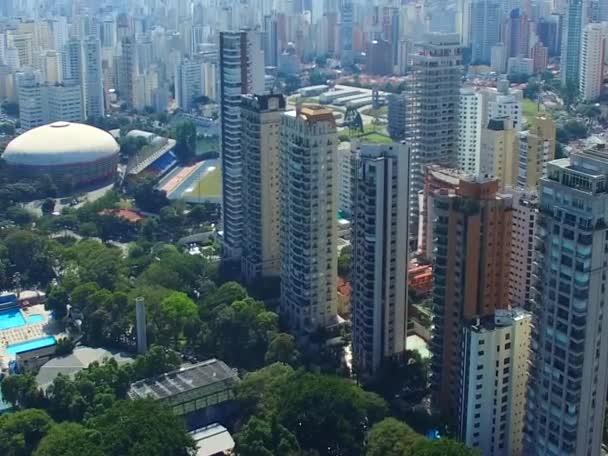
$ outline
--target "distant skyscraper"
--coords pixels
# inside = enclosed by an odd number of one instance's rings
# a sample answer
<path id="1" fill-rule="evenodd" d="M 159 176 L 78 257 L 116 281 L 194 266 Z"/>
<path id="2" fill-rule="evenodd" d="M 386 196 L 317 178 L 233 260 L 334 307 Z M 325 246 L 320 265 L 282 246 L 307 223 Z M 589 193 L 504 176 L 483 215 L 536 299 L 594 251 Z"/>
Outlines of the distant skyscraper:
<path id="1" fill-rule="evenodd" d="M 341 53 L 340 51 L 341 60 L 343 65 L 348 65 L 352 64 L 354 60 L 353 41 L 353 29 L 354 13 L 352 0 L 341 0 L 340 9 L 340 45 Z"/>
<path id="2" fill-rule="evenodd" d="M 264 26 L 263 45 L 265 65 L 276 67 L 278 64 L 278 59 L 279 51 L 278 46 L 277 23 L 276 17 L 272 16 L 264 16 Z"/>
<path id="3" fill-rule="evenodd" d="M 579 92 L 583 101 L 595 101 L 601 94 L 603 85 L 604 73 L 604 63 L 606 58 L 605 51 L 606 41 L 608 37 L 608 22 L 589 24 L 584 27 L 581 50 L 581 63 L 579 83 Z"/>
<path id="4" fill-rule="evenodd" d="M 135 104 L 134 81 L 136 74 L 137 67 L 135 39 L 127 36 L 121 39 L 121 53 L 116 59 L 116 83 L 120 99 L 132 108 Z"/>
<path id="5" fill-rule="evenodd" d="M 96 118 L 103 118 L 105 115 L 105 108 L 103 82 L 103 76 L 101 58 L 101 50 L 99 40 L 96 36 L 89 36 L 82 42 L 83 60 L 83 79 L 85 119 Z"/>
<path id="6" fill-rule="evenodd" d="M 305 106 L 284 115 L 281 128 L 281 270 L 281 313 L 297 332 L 306 332 L 335 323 L 337 308 L 336 296 L 337 278 L 337 189 L 338 185 L 337 152 L 338 140 L 335 119 L 331 110 L 318 106 Z"/>
<path id="7" fill-rule="evenodd" d="M 279 277 L 281 268 L 280 257 L 280 196 L 281 192 L 280 181 L 280 126 L 286 104 L 284 95 L 243 95 L 241 107 L 242 128 L 241 133 L 241 145 L 243 156 L 243 198 L 244 218 L 242 272 L 247 282 L 252 283 L 266 277 Z"/>
<path id="8" fill-rule="evenodd" d="M 407 313 L 406 302 L 406 287 L 408 240 L 408 210 L 409 148 L 405 143 L 388 145 L 361 144 L 354 154 L 352 195 L 353 199 L 352 230 L 353 260 L 352 287 L 353 360 L 357 370 L 363 374 L 374 374 L 386 359 L 402 355 L 405 349 Z"/>
<path id="9" fill-rule="evenodd" d="M 191 109 L 194 99 L 202 94 L 202 63 L 186 58 L 176 66 L 175 79 L 175 98 L 177 107 L 187 112 Z"/>
<path id="10" fill-rule="evenodd" d="M 578 86 L 579 81 L 580 61 L 582 34 L 586 21 L 585 15 L 584 0 L 567 0 L 566 13 L 563 20 L 562 43 L 560 64 L 561 74 L 562 85 L 571 84 Z"/>
<path id="11" fill-rule="evenodd" d="M 73 84 L 82 85 L 82 80 L 83 65 L 82 58 L 83 58 L 81 41 L 72 37 L 64 46 L 62 54 L 62 81 L 66 84 Z"/>
<path id="12" fill-rule="evenodd" d="M 499 3 L 489 0 L 477 0 L 470 3 L 470 29 L 471 59 L 472 63 L 477 64 L 490 64 L 491 60 L 491 51 L 492 47 L 498 44 L 500 40 L 501 14 L 501 8 Z"/>
<path id="13" fill-rule="evenodd" d="M 472 88 L 460 89 L 460 99 L 458 121 L 458 144 L 457 165 L 458 169 L 470 174 L 475 174 L 479 173 L 482 123 L 482 95 L 476 90 Z"/>
<path id="14" fill-rule="evenodd" d="M 227 259 L 240 259 L 243 243 L 243 206 L 242 183 L 243 161 L 241 145 L 241 95 L 251 93 L 260 94 L 264 93 L 264 64 L 260 33 L 251 31 L 221 32 L 220 37 L 220 97 L 222 180 L 223 238 L 223 257 Z"/>
<path id="15" fill-rule="evenodd" d="M 19 112 L 21 128 L 26 130 L 40 126 L 45 124 L 47 114 L 43 110 L 43 90 L 34 73 L 28 72 L 26 73 L 17 73 L 16 80 L 19 108 Z"/>
<path id="16" fill-rule="evenodd" d="M 604 316 L 605 304 L 608 300 L 607 234 L 606 211 L 608 200 L 606 185 L 608 178 L 608 154 L 604 146 L 593 149 L 571 152 L 569 157 L 549 162 L 547 176 L 540 179 L 540 212 L 536 230 L 535 248 L 539 251 L 535 257 L 532 279 L 535 319 L 532 348 L 532 360 L 527 401 L 525 455 L 536 456 L 555 454 L 560 456 L 601 455 L 602 437 L 608 380 L 608 333 Z"/>
<path id="17" fill-rule="evenodd" d="M 424 188 L 424 167 L 429 164 L 437 164 L 450 167 L 456 166 L 458 145 L 458 114 L 462 73 L 460 38 L 457 34 L 428 33 L 420 46 L 421 52 L 413 55 L 412 80 L 406 116 L 406 139 L 412 146 L 412 158 L 410 168 L 410 235 L 416 237 L 417 232 L 419 205 L 419 192 Z"/>
<path id="18" fill-rule="evenodd" d="M 434 254 L 433 259 L 433 305 L 434 311 L 431 347 L 432 356 L 431 369 L 431 381 L 434 405 L 444 416 L 453 418 L 460 426 L 463 418 L 463 406 L 471 407 L 462 396 L 464 385 L 462 375 L 464 370 L 467 353 L 464 349 L 463 329 L 477 320 L 492 316 L 499 310 L 508 308 L 508 287 L 511 241 L 511 199 L 497 193 L 499 183 L 495 180 L 480 180 L 476 178 L 461 178 L 455 191 L 438 190 L 430 197 L 434 219 L 432 226 Z M 488 371 L 495 366 L 487 366 Z"/>
<path id="19" fill-rule="evenodd" d="M 505 22 L 503 32 L 503 41 L 506 47 L 506 55 L 507 59 L 511 57 L 528 57 L 529 52 L 530 34 L 530 24 L 527 15 L 520 11 L 518 7 L 517 9 L 512 10 Z"/>

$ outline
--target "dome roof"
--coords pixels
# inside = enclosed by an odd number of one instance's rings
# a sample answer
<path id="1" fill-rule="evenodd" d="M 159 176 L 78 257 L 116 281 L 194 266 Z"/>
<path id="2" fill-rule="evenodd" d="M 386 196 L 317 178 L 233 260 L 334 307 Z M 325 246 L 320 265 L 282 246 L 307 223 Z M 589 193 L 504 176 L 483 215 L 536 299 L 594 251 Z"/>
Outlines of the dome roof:
<path id="1" fill-rule="evenodd" d="M 55 122 L 48 125 L 35 128 L 26 132 L 14 139 L 8 144 L 2 157 L 8 164 L 32 166 L 54 166 L 94 162 L 104 158 L 111 157 L 119 152 L 120 147 L 110 134 L 97 128 L 84 124 L 64 122 Z"/>

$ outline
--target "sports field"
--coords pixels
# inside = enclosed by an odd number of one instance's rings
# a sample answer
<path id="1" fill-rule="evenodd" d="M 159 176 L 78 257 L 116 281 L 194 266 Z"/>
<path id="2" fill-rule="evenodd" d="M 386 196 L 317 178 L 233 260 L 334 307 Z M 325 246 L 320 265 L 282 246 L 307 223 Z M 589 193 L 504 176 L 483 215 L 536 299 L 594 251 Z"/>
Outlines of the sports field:
<path id="1" fill-rule="evenodd" d="M 200 180 L 192 187 L 185 191 L 183 195 L 184 197 L 199 198 L 216 198 L 221 196 L 221 172 L 219 167 L 211 167 L 205 171 Z"/>

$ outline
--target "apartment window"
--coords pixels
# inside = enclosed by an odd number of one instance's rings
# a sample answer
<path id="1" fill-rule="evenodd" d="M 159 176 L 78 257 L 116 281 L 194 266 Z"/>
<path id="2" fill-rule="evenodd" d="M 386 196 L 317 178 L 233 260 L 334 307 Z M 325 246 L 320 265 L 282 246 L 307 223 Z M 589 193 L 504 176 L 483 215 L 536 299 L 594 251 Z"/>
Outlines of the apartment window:
<path id="1" fill-rule="evenodd" d="M 510 350 L 511 346 L 511 345 L 510 341 L 509 343 L 506 343 L 505 346 L 505 350 Z"/>

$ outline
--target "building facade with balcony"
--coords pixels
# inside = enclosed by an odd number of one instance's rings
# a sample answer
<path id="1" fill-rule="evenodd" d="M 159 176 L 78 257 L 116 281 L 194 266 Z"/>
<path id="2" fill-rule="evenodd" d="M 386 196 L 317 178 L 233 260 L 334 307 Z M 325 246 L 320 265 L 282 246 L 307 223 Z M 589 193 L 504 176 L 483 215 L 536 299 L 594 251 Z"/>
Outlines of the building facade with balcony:
<path id="1" fill-rule="evenodd" d="M 337 155 L 338 141 L 335 118 L 330 110 L 320 106 L 303 106 L 283 115 L 280 133 L 280 163 L 281 295 L 281 313 L 296 332 L 309 332 L 321 327 L 327 327 L 335 322 L 337 310 L 337 220 L 338 194 L 338 159 Z"/>
<path id="2" fill-rule="evenodd" d="M 408 204 L 409 148 L 404 142 L 385 145 L 363 144 L 355 150 L 353 161 L 353 192 L 352 242 L 353 248 L 352 297 L 353 350 L 354 363 L 360 373 L 373 375 L 386 359 L 402 355 L 405 350 L 407 311 L 406 283 L 408 248 Z"/>
<path id="3" fill-rule="evenodd" d="M 572 152 L 570 157 L 552 161 L 547 165 L 547 176 L 540 179 L 539 194 L 540 212 L 536 230 L 535 247 L 538 253 L 533 264 L 533 307 L 535 312 L 532 350 L 532 364 L 528 394 L 525 454 L 532 456 L 600 455 L 608 376 L 608 331 L 603 317 L 607 299 L 608 253 L 608 150 L 599 148 Z"/>

